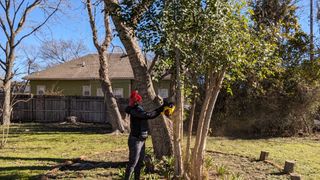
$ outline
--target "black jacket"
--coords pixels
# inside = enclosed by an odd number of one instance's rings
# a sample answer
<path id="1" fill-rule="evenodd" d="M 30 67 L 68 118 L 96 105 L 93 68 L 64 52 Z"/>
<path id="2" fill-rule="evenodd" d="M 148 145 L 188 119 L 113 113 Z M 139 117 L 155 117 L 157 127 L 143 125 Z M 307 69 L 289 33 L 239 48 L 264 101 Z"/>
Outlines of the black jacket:
<path id="1" fill-rule="evenodd" d="M 126 113 L 130 114 L 130 126 L 131 130 L 130 134 L 133 136 L 137 137 L 141 137 L 142 134 L 146 134 L 147 133 L 149 129 L 147 120 L 156 118 L 162 112 L 164 108 L 164 106 L 162 106 L 153 111 L 149 112 L 146 112 L 143 108 L 143 107 L 139 105 L 132 106 L 134 107 L 128 106 L 126 109 Z"/>

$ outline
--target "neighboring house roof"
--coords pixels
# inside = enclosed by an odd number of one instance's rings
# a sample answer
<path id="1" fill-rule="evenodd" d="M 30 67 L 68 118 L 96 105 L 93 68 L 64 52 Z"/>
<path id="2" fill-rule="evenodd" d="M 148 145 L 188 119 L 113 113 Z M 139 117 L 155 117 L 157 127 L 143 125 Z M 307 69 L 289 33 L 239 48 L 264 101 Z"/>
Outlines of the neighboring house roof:
<path id="1" fill-rule="evenodd" d="M 42 71 L 36 72 L 23 78 L 29 80 L 92 80 L 99 79 L 99 60 L 97 54 L 91 54 L 72 60 L 62 64 L 57 65 Z M 123 53 L 114 53 L 106 55 L 111 58 L 109 58 L 109 79 L 134 79 L 133 71 L 132 70 L 128 57 L 123 57 Z"/>

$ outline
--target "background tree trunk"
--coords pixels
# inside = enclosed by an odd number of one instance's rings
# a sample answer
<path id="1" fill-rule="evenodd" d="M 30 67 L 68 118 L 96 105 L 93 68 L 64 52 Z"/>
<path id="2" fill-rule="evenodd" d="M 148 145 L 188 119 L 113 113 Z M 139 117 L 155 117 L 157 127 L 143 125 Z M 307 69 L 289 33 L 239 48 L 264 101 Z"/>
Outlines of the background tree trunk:
<path id="1" fill-rule="evenodd" d="M 107 62 L 108 62 L 107 58 L 104 54 L 104 53 L 99 54 L 99 58 L 100 64 L 99 73 L 101 80 L 101 86 L 105 95 L 104 101 L 107 106 L 110 121 L 109 121 L 112 127 L 112 131 L 115 132 L 120 129 L 120 132 L 124 132 L 125 129 L 122 122 L 122 118 L 117 102 L 116 98 L 114 97 L 112 88 L 111 81 L 108 76 L 108 67 Z"/>
<path id="2" fill-rule="evenodd" d="M 99 73 L 101 84 L 102 89 L 104 94 L 105 103 L 108 110 L 109 120 L 112 127 L 112 132 L 117 132 L 118 129 L 120 132 L 124 132 L 123 120 L 119 110 L 117 102 L 113 94 L 111 80 L 109 79 L 108 58 L 106 57 L 108 48 L 112 40 L 112 33 L 110 28 L 109 15 L 109 11 L 110 9 L 105 2 L 104 7 L 103 11 L 104 15 L 105 36 L 102 44 L 99 44 L 98 39 L 98 35 L 95 21 L 94 16 L 92 10 L 92 5 L 91 0 L 87 0 L 86 3 L 87 10 L 89 18 L 89 22 L 91 27 L 92 33 L 93 42 L 98 52 L 99 58 Z"/>

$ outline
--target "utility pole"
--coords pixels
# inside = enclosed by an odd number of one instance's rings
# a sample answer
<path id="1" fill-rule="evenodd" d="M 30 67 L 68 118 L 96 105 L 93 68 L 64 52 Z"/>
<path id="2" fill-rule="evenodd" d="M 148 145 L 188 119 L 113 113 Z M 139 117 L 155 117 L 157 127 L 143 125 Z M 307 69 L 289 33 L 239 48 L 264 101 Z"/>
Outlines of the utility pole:
<path id="1" fill-rule="evenodd" d="M 313 0 L 310 0 L 310 61 L 313 62 L 314 58 L 314 41 L 313 26 Z"/>

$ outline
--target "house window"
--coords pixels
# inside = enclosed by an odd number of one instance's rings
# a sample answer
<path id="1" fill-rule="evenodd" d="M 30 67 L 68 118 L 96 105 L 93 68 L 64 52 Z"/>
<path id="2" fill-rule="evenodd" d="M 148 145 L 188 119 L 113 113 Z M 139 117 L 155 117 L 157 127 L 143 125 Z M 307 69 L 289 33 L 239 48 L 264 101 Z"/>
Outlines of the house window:
<path id="1" fill-rule="evenodd" d="M 113 93 L 116 98 L 123 98 L 123 88 L 113 88 Z"/>
<path id="2" fill-rule="evenodd" d="M 97 96 L 104 96 L 104 94 L 102 90 L 102 88 L 97 88 Z"/>
<path id="3" fill-rule="evenodd" d="M 169 94 L 168 96 L 169 92 L 168 94 L 168 89 L 160 88 L 158 90 L 158 95 L 162 97 L 163 98 L 168 98 Z"/>
<path id="4" fill-rule="evenodd" d="M 37 88 L 37 95 L 44 95 L 45 93 L 45 86 L 43 85 L 38 85 Z"/>
<path id="5" fill-rule="evenodd" d="M 82 86 L 82 95 L 85 96 L 91 96 L 91 86 Z"/>

